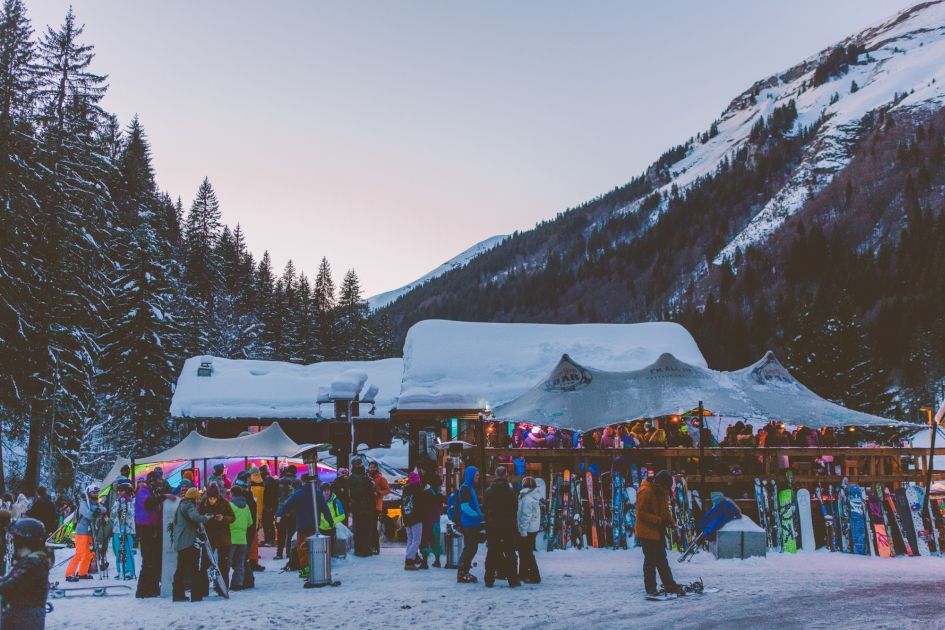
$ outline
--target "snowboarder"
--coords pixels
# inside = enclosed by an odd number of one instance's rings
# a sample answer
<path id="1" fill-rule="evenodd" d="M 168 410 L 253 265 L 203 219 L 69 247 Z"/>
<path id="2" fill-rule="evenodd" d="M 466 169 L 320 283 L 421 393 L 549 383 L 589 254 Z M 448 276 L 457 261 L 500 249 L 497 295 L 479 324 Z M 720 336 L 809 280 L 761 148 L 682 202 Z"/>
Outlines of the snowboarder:
<path id="1" fill-rule="evenodd" d="M 363 460 L 359 458 L 352 463 L 352 473 L 349 480 L 349 485 L 354 537 L 355 555 L 361 557 L 370 556 L 372 552 L 377 525 L 376 516 L 376 494 L 374 484 L 365 471 Z"/>
<path id="2" fill-rule="evenodd" d="M 207 558 L 201 558 L 202 548 L 196 546 L 198 531 L 200 525 L 212 519 L 222 520 L 222 515 L 202 515 L 197 512 L 196 502 L 200 495 L 196 488 L 190 488 L 186 492 L 175 513 L 173 523 L 173 539 L 178 562 L 174 576 L 172 598 L 174 602 L 188 601 L 185 592 L 189 583 L 191 595 L 189 601 L 196 602 L 208 594 L 209 588 L 208 577 L 206 569 L 209 563 Z"/>
<path id="3" fill-rule="evenodd" d="M 644 480 L 637 495 L 635 534 L 644 554 L 643 576 L 646 595 L 659 595 L 656 584 L 656 572 L 660 575 L 663 591 L 667 593 L 682 593 L 681 587 L 675 582 L 667 560 L 665 536 L 666 528 L 676 526 L 669 509 L 669 494 L 672 484 L 672 476 L 667 470 L 661 470 L 651 479 Z"/>
<path id="4" fill-rule="evenodd" d="M 0 612 L 0 624 L 1 628 L 41 630 L 45 627 L 46 603 L 49 586 L 48 579 L 52 558 L 45 548 L 46 530 L 44 525 L 36 518 L 24 517 L 12 523 L 9 530 L 13 540 L 14 554 L 13 566 L 7 574 L 0 578 L 0 597 L 3 603 Z"/>
<path id="5" fill-rule="evenodd" d="M 470 574 L 472 563 L 478 549 L 480 534 L 480 529 L 484 519 L 484 515 L 480 507 L 474 484 L 478 481 L 479 475 L 476 466 L 468 466 L 464 471 L 464 482 L 459 490 L 458 501 L 459 519 L 463 537 L 463 549 L 458 563 L 457 582 L 462 583 L 474 583 L 478 581 L 476 577 Z"/>
<path id="6" fill-rule="evenodd" d="M 541 495 L 534 477 L 524 477 L 518 500 L 517 522 L 519 537 L 519 560 L 518 575 L 522 582 L 530 584 L 538 584 L 541 580 L 534 554 L 536 538 L 541 526 Z"/>
<path id="7" fill-rule="evenodd" d="M 99 504 L 98 497 L 100 490 L 99 486 L 93 483 L 87 486 L 85 497 L 79 501 L 76 517 L 75 538 L 76 553 L 70 561 L 66 570 L 66 580 L 70 582 L 76 582 L 82 579 L 92 579 L 88 572 L 93 556 L 93 521 L 100 521 L 105 512 L 105 508 Z"/>

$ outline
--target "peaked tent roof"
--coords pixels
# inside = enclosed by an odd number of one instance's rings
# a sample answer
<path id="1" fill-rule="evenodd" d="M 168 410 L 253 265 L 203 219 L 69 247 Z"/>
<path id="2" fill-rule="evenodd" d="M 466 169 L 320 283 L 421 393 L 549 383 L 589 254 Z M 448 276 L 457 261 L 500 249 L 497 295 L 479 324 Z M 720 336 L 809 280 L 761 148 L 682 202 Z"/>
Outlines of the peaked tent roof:
<path id="1" fill-rule="evenodd" d="M 302 445 L 295 442 L 284 433 L 278 423 L 273 424 L 257 433 L 230 438 L 210 438 L 193 431 L 178 444 L 160 453 L 147 457 L 136 459 L 136 464 L 143 464 L 182 460 L 193 460 L 238 457 L 293 457 L 313 446 L 308 444 Z"/>
<path id="2" fill-rule="evenodd" d="M 584 367 L 565 354 L 551 374 L 518 398 L 494 409 L 495 417 L 505 420 L 534 422 L 583 431 L 630 420 L 675 414 L 691 408 L 700 400 L 716 415 L 761 421 L 780 420 L 792 425 L 820 426 L 887 426 L 901 423 L 847 409 L 819 397 L 794 379 L 770 352 L 756 364 L 735 372 L 721 372 L 686 363 L 667 353 L 662 355 L 653 363 L 641 369 L 627 372 L 610 372 Z"/>
<path id="3" fill-rule="evenodd" d="M 670 352 L 693 365 L 705 367 L 706 363 L 694 339 L 686 329 L 678 324 L 666 322 L 651 322 L 631 324 L 575 324 L 487 323 L 434 320 L 424 320 L 412 326 L 408 332 L 404 348 L 404 369 L 398 409 L 484 409 L 506 403 L 520 396 L 547 374 L 548 367 L 566 353 L 583 363 L 605 370 L 629 370 L 641 368 L 653 362 L 663 353 Z"/>

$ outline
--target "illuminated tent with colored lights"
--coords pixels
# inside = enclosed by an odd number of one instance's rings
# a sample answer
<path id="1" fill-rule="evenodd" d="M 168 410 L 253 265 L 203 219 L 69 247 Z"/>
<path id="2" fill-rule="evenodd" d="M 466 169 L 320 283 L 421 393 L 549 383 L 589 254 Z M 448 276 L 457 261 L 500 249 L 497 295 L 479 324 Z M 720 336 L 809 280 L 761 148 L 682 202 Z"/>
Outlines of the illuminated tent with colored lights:
<path id="1" fill-rule="evenodd" d="M 296 457 L 314 446 L 310 444 L 300 445 L 287 436 L 276 422 L 261 431 L 232 438 L 210 438 L 193 431 L 178 444 L 160 453 L 147 457 L 135 459 L 136 464 L 143 464 L 185 460 L 219 459 L 241 457 Z"/>
<path id="2" fill-rule="evenodd" d="M 735 421 L 741 419 L 762 423 L 772 420 L 781 421 L 788 425 L 818 428 L 823 426 L 908 427 L 912 425 L 848 409 L 821 398 L 793 378 L 769 351 L 762 360 L 744 369 L 732 372 L 722 372 L 684 362 L 667 353 L 642 369 L 624 372 L 603 371 L 581 365 L 565 354 L 548 376 L 521 396 L 494 409 L 494 417 L 499 420 L 543 424 L 579 431 L 585 431 L 632 420 L 682 414 L 699 401 L 716 417 L 725 417 Z"/>

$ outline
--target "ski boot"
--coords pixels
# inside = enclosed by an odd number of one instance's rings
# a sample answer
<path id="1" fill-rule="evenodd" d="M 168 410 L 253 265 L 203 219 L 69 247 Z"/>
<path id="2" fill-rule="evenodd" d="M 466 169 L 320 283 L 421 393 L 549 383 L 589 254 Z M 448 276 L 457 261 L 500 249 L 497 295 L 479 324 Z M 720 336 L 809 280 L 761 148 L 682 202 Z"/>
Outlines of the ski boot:
<path id="1" fill-rule="evenodd" d="M 478 579 L 475 576 L 468 573 L 457 573 L 457 583 L 477 583 Z"/>

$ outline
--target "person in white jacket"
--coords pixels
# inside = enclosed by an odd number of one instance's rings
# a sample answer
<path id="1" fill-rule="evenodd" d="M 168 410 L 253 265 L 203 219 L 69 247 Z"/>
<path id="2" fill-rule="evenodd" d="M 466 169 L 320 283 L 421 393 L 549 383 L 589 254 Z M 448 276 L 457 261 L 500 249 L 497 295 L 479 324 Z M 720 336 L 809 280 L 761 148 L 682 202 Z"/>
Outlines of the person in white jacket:
<path id="1" fill-rule="evenodd" d="M 520 536 L 519 553 L 519 577 L 523 583 L 540 584 L 540 574 L 534 554 L 536 538 L 541 526 L 541 509 L 540 504 L 541 494 L 533 477 L 527 476 L 522 481 L 522 489 L 519 494 L 517 519 L 518 531 Z"/>

